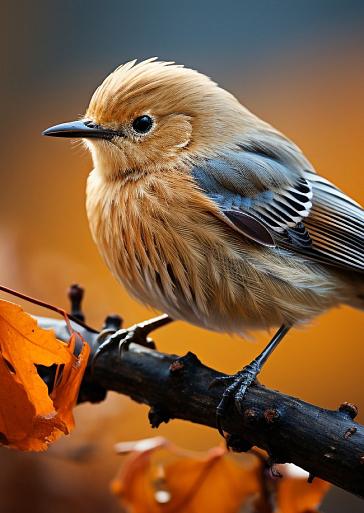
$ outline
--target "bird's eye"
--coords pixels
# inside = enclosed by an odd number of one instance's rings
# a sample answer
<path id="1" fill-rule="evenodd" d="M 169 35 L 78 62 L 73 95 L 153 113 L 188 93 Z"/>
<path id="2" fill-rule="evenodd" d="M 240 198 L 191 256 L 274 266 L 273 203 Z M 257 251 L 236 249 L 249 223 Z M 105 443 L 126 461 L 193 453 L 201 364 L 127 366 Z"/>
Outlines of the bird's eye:
<path id="1" fill-rule="evenodd" d="M 151 129 L 153 125 L 153 121 L 151 117 L 147 115 L 143 115 L 138 117 L 133 120 L 132 126 L 135 132 L 142 134 L 146 133 Z"/>

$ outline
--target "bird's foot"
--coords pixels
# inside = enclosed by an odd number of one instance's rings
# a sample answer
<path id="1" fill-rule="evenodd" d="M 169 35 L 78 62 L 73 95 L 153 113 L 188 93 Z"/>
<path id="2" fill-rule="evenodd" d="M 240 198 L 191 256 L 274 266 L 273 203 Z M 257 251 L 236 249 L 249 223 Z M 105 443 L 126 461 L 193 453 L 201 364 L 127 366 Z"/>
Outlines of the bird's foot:
<path id="1" fill-rule="evenodd" d="M 233 399 L 238 412 L 242 414 L 242 404 L 248 388 L 255 382 L 256 378 L 260 371 L 260 366 L 258 362 L 254 361 L 248 365 L 234 375 L 219 377 L 212 382 L 211 386 L 216 386 L 222 383 L 227 385 L 220 401 L 216 409 L 216 422 L 219 433 L 225 438 L 224 432 L 222 426 L 222 421 Z"/>
<path id="2" fill-rule="evenodd" d="M 153 340 L 146 335 L 145 331 L 141 325 L 137 324 L 125 330 L 121 330 L 117 332 L 110 337 L 110 342 L 115 345 L 118 344 L 119 352 L 121 356 L 123 352 L 128 351 L 131 343 L 134 343 L 147 348 L 152 349 L 156 349 L 156 346 Z"/>
<path id="3" fill-rule="evenodd" d="M 133 343 L 155 350 L 156 346 L 152 339 L 148 336 L 151 332 L 172 321 L 167 315 L 162 315 L 160 316 L 134 325 L 128 328 L 122 329 L 115 331 L 106 330 L 100 333 L 100 339 L 104 338 L 108 335 L 107 339 L 101 343 L 94 354 L 91 365 L 92 371 L 93 371 L 96 361 L 102 352 L 118 347 L 120 355 L 129 349 L 130 344 Z"/>

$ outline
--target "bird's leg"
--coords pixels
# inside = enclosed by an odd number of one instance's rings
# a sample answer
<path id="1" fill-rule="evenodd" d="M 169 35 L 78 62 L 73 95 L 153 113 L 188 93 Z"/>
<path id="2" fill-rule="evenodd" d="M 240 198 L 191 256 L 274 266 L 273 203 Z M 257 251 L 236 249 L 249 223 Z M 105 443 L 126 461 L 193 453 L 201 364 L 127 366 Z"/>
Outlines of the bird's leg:
<path id="1" fill-rule="evenodd" d="M 128 328 L 118 330 L 113 333 L 103 342 L 99 346 L 94 354 L 91 365 L 94 369 L 95 362 L 101 353 L 114 347 L 118 346 L 120 354 L 123 352 L 128 350 L 131 343 L 135 343 L 151 349 L 155 349 L 155 345 L 151 338 L 147 336 L 153 331 L 174 321 L 166 314 L 164 314 L 159 316 L 134 325 Z"/>
<path id="2" fill-rule="evenodd" d="M 212 384 L 213 387 L 218 383 L 223 382 L 228 384 L 216 409 L 216 419 L 218 430 L 223 437 L 222 420 L 225 414 L 231 400 L 234 399 L 236 407 L 241 414 L 242 412 L 242 403 L 248 388 L 255 380 L 268 358 L 289 330 L 291 326 L 286 325 L 282 325 L 261 353 L 249 364 L 242 369 L 242 370 L 231 376 L 225 376 L 220 378 L 216 378 Z"/>

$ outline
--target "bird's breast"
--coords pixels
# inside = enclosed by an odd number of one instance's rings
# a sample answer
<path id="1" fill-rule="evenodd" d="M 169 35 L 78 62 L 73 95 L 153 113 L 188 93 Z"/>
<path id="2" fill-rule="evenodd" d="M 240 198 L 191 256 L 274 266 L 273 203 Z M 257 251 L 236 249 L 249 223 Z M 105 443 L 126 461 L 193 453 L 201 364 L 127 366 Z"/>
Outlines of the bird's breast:
<path id="1" fill-rule="evenodd" d="M 220 220 L 213 203 L 198 189 L 187 174 L 175 172 L 156 173 L 139 179 L 107 181 L 95 169 L 89 176 L 87 190 L 87 212 L 93 237 L 105 261 L 118 280 L 122 282 L 130 293 L 142 302 L 167 313 L 173 318 L 182 319 L 201 326 L 220 331 L 240 332 L 253 328 L 262 328 L 307 320 L 331 305 L 335 296 L 325 275 L 303 259 L 295 258 L 294 263 L 288 253 L 264 247 L 242 237 Z"/>
<path id="2" fill-rule="evenodd" d="M 87 190 L 87 212 L 93 237 L 105 261 L 115 276 L 125 285 L 129 292 L 143 302 L 177 317 L 185 317 L 182 311 L 186 309 L 186 305 L 194 305 L 195 310 L 208 311 L 209 284 L 212 279 L 216 282 L 216 266 L 214 261 L 220 251 L 226 251 L 227 246 L 223 244 L 221 227 L 214 215 L 212 202 L 203 196 L 186 174 L 176 172 L 173 177 L 169 175 L 146 177 L 138 181 L 108 182 L 95 170 L 89 176 Z"/>

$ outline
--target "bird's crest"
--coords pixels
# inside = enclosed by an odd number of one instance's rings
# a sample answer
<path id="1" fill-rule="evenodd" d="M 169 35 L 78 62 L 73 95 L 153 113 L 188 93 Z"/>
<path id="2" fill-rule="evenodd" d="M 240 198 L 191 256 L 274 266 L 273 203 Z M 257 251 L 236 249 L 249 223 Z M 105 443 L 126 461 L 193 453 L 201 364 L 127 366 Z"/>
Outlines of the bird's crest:
<path id="1" fill-rule="evenodd" d="M 200 98 L 201 86 L 207 95 L 217 89 L 217 84 L 201 73 L 170 61 L 159 61 L 155 57 L 139 62 L 133 60 L 121 65 L 112 72 L 97 89 L 92 97 L 88 111 L 90 116 L 99 120 L 99 122 L 117 120 L 119 111 L 147 110 L 152 106 L 155 110 L 160 104 L 164 109 L 177 104 L 186 112 L 190 109 L 194 98 Z"/>

